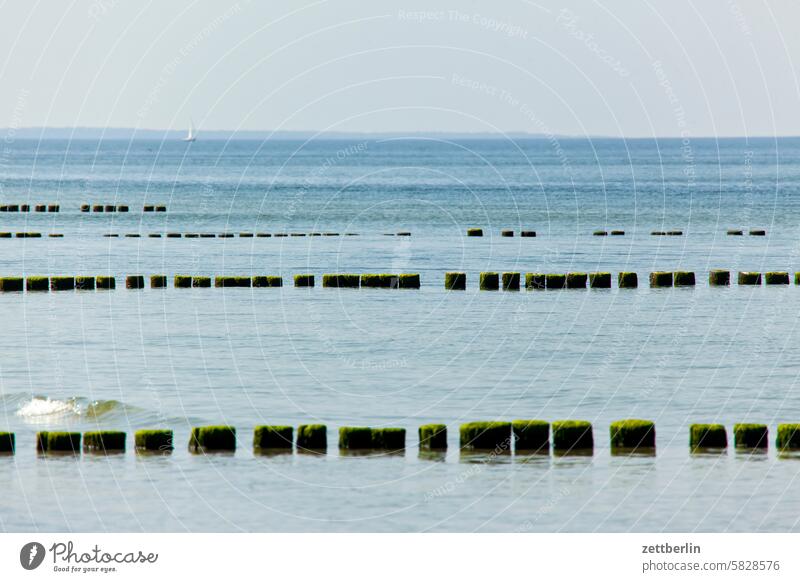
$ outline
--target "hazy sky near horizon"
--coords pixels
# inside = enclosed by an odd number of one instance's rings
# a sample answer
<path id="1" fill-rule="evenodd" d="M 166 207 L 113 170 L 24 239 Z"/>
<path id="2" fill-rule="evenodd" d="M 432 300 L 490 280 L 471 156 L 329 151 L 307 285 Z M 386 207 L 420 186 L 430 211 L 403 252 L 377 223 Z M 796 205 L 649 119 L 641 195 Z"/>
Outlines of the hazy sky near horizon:
<path id="1" fill-rule="evenodd" d="M 128 2 L 109 0 L 48 2 L 6 2 L 0 5 L 0 127 L 91 127 L 186 128 L 191 117 L 200 129 L 263 130 L 517 132 L 621 136 L 679 136 L 800 135 L 800 35 L 796 34 L 800 5 L 796 0 L 723 0 L 536 2 L 512 0 L 491 3 L 460 0 L 415 2 L 294 1 L 221 3 L 212 1 Z"/>

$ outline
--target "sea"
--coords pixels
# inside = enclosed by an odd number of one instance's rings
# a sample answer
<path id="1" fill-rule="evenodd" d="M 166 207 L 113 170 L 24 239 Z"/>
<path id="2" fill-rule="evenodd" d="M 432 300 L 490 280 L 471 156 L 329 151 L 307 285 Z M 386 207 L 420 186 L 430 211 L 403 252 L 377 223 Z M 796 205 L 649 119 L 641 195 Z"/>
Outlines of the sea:
<path id="1" fill-rule="evenodd" d="M 16 454 L 0 457 L 0 530 L 8 532 L 294 532 L 706 532 L 800 531 L 800 459 L 775 449 L 777 425 L 800 421 L 800 290 L 793 277 L 800 267 L 800 139 L 586 139 L 546 136 L 538 139 L 359 136 L 338 139 L 214 140 L 22 140 L 8 134 L 0 152 L 0 206 L 29 204 L 31 212 L 0 212 L 0 268 L 0 276 L 114 276 L 116 290 L 0 293 L 0 430 L 16 434 Z M 458 426 L 468 421 L 585 419 L 593 424 L 593 455 L 460 452 Z M 612 289 L 479 291 L 480 272 L 612 272 Z M 255 425 L 326 424 L 328 454 L 255 455 L 251 443 Z M 38 455 L 35 445 L 37 431 L 126 430 L 129 448 L 122 454 Z M 405 452 L 346 455 L 337 450 L 337 431 L 342 426 L 406 427 Z M 611 454 L 609 423 L 628 417 L 655 421 L 657 446 L 654 455 Z M 421 289 L 323 289 L 324 273 L 419 273 Z M 282 275 L 281 288 L 173 288 L 172 278 L 177 276 Z M 224 424 L 237 428 L 237 451 L 225 454 L 193 454 L 188 448 L 191 427 Z M 728 429 L 729 449 L 704 454 L 689 450 L 689 425 L 720 422 Z M 169 455 L 141 455 L 133 448 L 133 432 L 147 428 L 172 428 L 176 447 Z M 735 423 L 765 423 L 770 431 L 765 451 L 737 450 L 732 444 Z M 417 427 L 430 422 L 448 425 L 447 454 L 431 455 L 418 450 Z M 737 286 L 737 271 L 787 271 L 792 285 Z M 694 271 L 695 287 L 649 288 L 649 272 Z M 166 289 L 125 289 L 127 275 L 167 275 Z M 467 273 L 466 291 L 445 291 L 444 274 L 450 270 Z M 732 271 L 732 286 L 710 287 L 707 273 L 714 268 Z M 638 289 L 618 289 L 615 276 L 622 271 L 638 272 Z M 86 205 L 128 205 L 129 212 L 82 212 Z M 315 274 L 315 288 L 294 288 L 294 274 Z M 36 204 L 58 205 L 59 212 L 35 212 Z M 623 230 L 623 236 L 595 236 L 597 231 Z M 143 212 L 145 205 L 166 206 L 165 212 Z M 17 232 L 39 232 L 41 238 L 18 238 Z M 467 237 L 468 228 L 481 228 L 483 237 Z M 652 235 L 653 231 L 681 231 L 679 236 Z"/>

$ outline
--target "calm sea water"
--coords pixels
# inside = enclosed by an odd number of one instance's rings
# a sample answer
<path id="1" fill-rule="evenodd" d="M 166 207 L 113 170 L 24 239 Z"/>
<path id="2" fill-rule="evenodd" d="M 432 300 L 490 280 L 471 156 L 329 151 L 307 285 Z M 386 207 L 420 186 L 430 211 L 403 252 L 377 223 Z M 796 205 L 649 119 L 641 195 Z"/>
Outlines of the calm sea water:
<path id="1" fill-rule="evenodd" d="M 73 274 L 277 274 L 290 285 L 281 289 L 190 289 L 0 295 L 0 428 L 17 432 L 17 455 L 0 459 L 0 529 L 7 531 L 752 531 L 800 530 L 800 460 L 768 454 L 689 455 L 688 424 L 696 422 L 767 422 L 773 439 L 777 423 L 800 422 L 799 288 L 709 288 L 704 281 L 708 269 L 799 271 L 800 140 L 528 141 L 365 140 L 265 142 L 10 142 L 0 157 L 1 203 L 60 203 L 61 213 L 0 213 L 0 231 L 63 232 L 64 239 L 0 239 L 0 270 L 4 275 Z M 459 456 L 456 428 L 465 421 L 519 418 L 592 420 L 597 448 L 593 457 Z M 697 270 L 697 288 L 493 293 L 476 291 L 479 271 L 637 271 L 643 284 L 650 270 Z M 112 456 L 38 458 L 33 449 L 37 430 L 163 427 L 175 429 L 176 451 L 168 457 Z M 332 446 L 327 456 L 254 457 L 250 448 L 253 425 L 326 422 Z M 418 291 L 293 289 L 292 274 L 338 272 L 419 272 L 424 286 Z M 344 425 L 403 426 L 410 432 L 405 456 L 340 457 L 335 447 L 337 428 Z M 653 419 L 658 427 L 656 457 L 611 457 L 607 442 L 608 423 L 627 416 Z M 236 455 L 195 456 L 185 450 L 191 425 L 233 423 L 240 433 Z M 148 238 L 147 234 L 168 232 L 335 232 L 360 236 L 199 239 Z M 451 452 L 436 460 L 417 455 L 416 426 L 430 421 L 448 424 Z M 469 273 L 468 292 L 444 292 L 443 273 L 452 269 Z M 83 203 L 129 204 L 129 214 L 81 214 Z M 726 237 L 727 228 L 766 228 L 767 237 Z M 500 238 L 504 228 L 537 230 L 537 238 Z M 625 229 L 625 237 L 593 237 L 595 229 Z M 168 205 L 168 213 L 141 213 L 144 203 Z M 660 229 L 683 229 L 681 237 L 650 237 Z M 484 238 L 465 238 L 466 227 L 483 227 Z M 143 238 L 103 238 L 104 233 L 141 233 Z M 412 237 L 384 236 L 410 230 Z"/>

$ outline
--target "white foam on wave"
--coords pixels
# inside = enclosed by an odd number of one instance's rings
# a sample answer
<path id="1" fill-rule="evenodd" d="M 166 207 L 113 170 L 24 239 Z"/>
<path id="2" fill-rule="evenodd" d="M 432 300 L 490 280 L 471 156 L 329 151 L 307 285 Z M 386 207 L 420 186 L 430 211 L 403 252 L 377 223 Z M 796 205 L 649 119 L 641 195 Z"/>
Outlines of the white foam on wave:
<path id="1" fill-rule="evenodd" d="M 60 400 L 47 398 L 35 397 L 29 401 L 21 405 L 16 413 L 18 416 L 33 420 L 42 420 L 71 415 L 80 415 L 81 411 L 79 405 L 73 400 Z"/>

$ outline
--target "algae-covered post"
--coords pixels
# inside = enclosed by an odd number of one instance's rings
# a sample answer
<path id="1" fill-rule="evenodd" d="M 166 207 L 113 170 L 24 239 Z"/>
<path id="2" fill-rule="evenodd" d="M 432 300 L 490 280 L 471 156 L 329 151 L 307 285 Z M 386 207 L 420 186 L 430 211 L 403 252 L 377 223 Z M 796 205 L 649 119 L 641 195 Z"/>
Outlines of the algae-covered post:
<path id="1" fill-rule="evenodd" d="M 115 289 L 115 278 L 111 276 L 98 276 L 95 278 L 96 284 L 96 288 L 103 290 L 110 290 Z"/>
<path id="2" fill-rule="evenodd" d="M 632 450 L 641 449 L 653 449 L 656 445 L 656 438 L 655 423 L 649 420 L 631 419 L 618 420 L 610 424 L 610 443 L 612 449 L 628 449 Z"/>
<path id="3" fill-rule="evenodd" d="M 760 449 L 768 447 L 768 428 L 766 424 L 743 423 L 738 423 L 733 426 L 735 448 L 740 449 Z"/>
<path id="4" fill-rule="evenodd" d="M 151 275 L 150 280 L 150 284 L 151 288 L 167 288 L 167 279 L 166 275 Z"/>
<path id="5" fill-rule="evenodd" d="M 591 423 L 587 421 L 562 420 L 552 422 L 552 442 L 554 451 L 560 453 L 585 453 L 593 450 L 594 446 L 592 427 Z"/>
<path id="6" fill-rule="evenodd" d="M 505 291 L 518 291 L 520 288 L 520 273 L 516 272 L 506 272 L 502 274 L 502 289 Z"/>
<path id="7" fill-rule="evenodd" d="M 135 446 L 137 450 L 153 452 L 170 452 L 174 449 L 173 440 L 173 431 L 166 429 L 148 429 L 146 430 L 140 430 L 135 433 Z"/>
<path id="8" fill-rule="evenodd" d="M 777 448 L 782 451 L 793 450 L 800 450 L 800 424 L 793 423 L 791 424 L 782 424 L 778 425 L 776 444 Z"/>
<path id="9" fill-rule="evenodd" d="M 567 276 L 564 274 L 548 274 L 545 276 L 546 288 L 549 289 L 562 289 L 566 288 L 567 280 Z"/>
<path id="10" fill-rule="evenodd" d="M 420 426 L 418 430 L 419 442 L 419 446 L 420 450 L 447 450 L 447 427 L 443 424 L 427 424 Z"/>
<path id="11" fill-rule="evenodd" d="M 597 289 L 606 289 L 611 288 L 611 273 L 607 272 L 601 272 L 597 273 L 589 273 L 589 284 L 590 288 Z"/>
<path id="12" fill-rule="evenodd" d="M 315 287 L 315 278 L 313 274 L 298 274 L 294 276 L 294 287 Z"/>
<path id="13" fill-rule="evenodd" d="M 445 275 L 445 290 L 466 290 L 466 273 L 460 272 L 446 272 Z"/>
<path id="14" fill-rule="evenodd" d="M 588 276 L 586 273 L 577 272 L 579 273 L 568 273 L 566 276 L 566 289 L 582 289 L 586 288 Z"/>
<path id="15" fill-rule="evenodd" d="M 762 283 L 762 277 L 761 273 L 755 272 L 738 272 L 738 285 L 745 285 L 760 286 Z"/>
<path id="16" fill-rule="evenodd" d="M 69 432 L 63 432 L 43 431 L 36 434 L 36 448 L 39 453 L 79 453 L 81 448 L 81 433 Z"/>
<path id="17" fill-rule="evenodd" d="M 372 429 L 372 448 L 377 450 L 388 451 L 401 451 L 405 449 L 406 428 L 400 428 L 390 427 L 388 428 Z"/>
<path id="18" fill-rule="evenodd" d="M 789 285 L 790 283 L 789 272 L 768 272 L 764 274 L 765 285 Z"/>
<path id="19" fill-rule="evenodd" d="M 202 427 L 193 427 L 191 433 L 189 445 L 190 451 L 195 452 L 224 451 L 232 451 L 236 449 L 236 429 L 231 426 L 204 426 Z"/>
<path id="20" fill-rule="evenodd" d="M 254 451 L 259 452 L 267 452 L 271 450 L 292 450 L 293 446 L 293 434 L 294 430 L 292 426 L 278 425 L 265 425 L 255 427 L 254 431 L 253 442 Z"/>
<path id="21" fill-rule="evenodd" d="M 372 448 L 372 429 L 368 427 L 340 427 L 339 432 L 339 448 L 343 450 L 360 450 Z"/>
<path id="22" fill-rule="evenodd" d="M 690 447 L 693 449 L 723 449 L 727 448 L 727 435 L 725 427 L 720 424 L 692 424 L 690 427 Z"/>
<path id="23" fill-rule="evenodd" d="M 144 280 L 144 276 L 140 275 L 127 275 L 126 278 L 126 289 L 144 289 L 145 285 Z"/>
<path id="24" fill-rule="evenodd" d="M 15 434 L 11 432 L 0 432 L 0 454 L 5 455 L 13 455 L 15 451 Z"/>
<path id="25" fill-rule="evenodd" d="M 84 433 L 83 438 L 84 450 L 88 452 L 97 452 L 101 453 L 114 452 L 124 452 L 126 448 L 126 433 L 122 431 L 92 431 Z"/>
<path id="26" fill-rule="evenodd" d="M 695 286 L 696 282 L 694 272 L 678 271 L 674 273 L 674 286 L 676 287 Z"/>
<path id="27" fill-rule="evenodd" d="M 539 420 L 514 420 L 512 423 L 512 430 L 515 446 L 515 451 L 549 453 L 550 441 L 549 437 L 550 429 L 550 425 L 547 421 Z"/>
<path id="28" fill-rule="evenodd" d="M 673 272 L 651 272 L 649 277 L 650 281 L 650 286 L 654 288 L 671 287 L 673 286 Z"/>
<path id="29" fill-rule="evenodd" d="M 709 272 L 709 286 L 730 286 L 730 271 L 724 270 L 713 270 Z"/>
<path id="30" fill-rule="evenodd" d="M 480 290 L 489 291 L 494 291 L 499 289 L 499 274 L 495 272 L 480 272 L 479 286 Z"/>
<path id="31" fill-rule="evenodd" d="M 503 453 L 511 451 L 512 434 L 511 430 L 512 426 L 510 422 L 495 421 L 493 422 L 472 422 L 461 425 L 459 430 L 460 444 L 461 449 L 468 450 L 492 450 L 498 453 Z"/>
<path id="32" fill-rule="evenodd" d="M 296 444 L 298 452 L 326 452 L 328 443 L 327 440 L 327 426 L 320 424 L 305 424 L 297 426 Z"/>
<path id="33" fill-rule="evenodd" d="M 527 290 L 541 290 L 546 288 L 546 276 L 542 273 L 526 273 L 525 285 Z"/>

